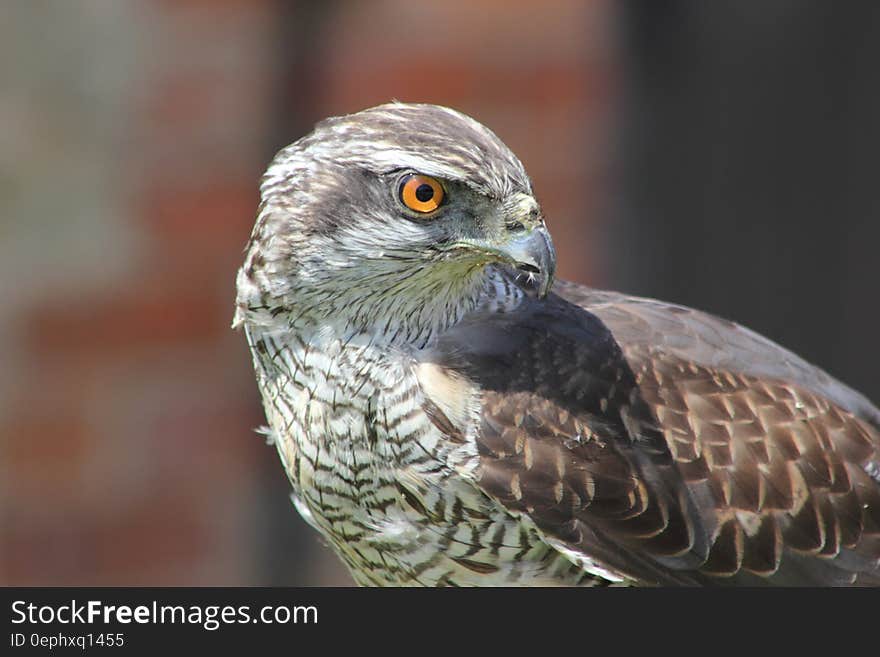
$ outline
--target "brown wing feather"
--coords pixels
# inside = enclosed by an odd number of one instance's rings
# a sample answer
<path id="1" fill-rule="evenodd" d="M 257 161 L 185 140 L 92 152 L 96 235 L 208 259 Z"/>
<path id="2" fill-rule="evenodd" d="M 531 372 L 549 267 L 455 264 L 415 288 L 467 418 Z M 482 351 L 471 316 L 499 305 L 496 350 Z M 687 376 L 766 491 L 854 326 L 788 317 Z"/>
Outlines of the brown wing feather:
<path id="1" fill-rule="evenodd" d="M 670 572 L 661 561 L 689 554 L 695 547 L 694 525 L 684 515 L 688 507 L 683 483 L 671 464 L 657 464 L 651 468 L 653 483 L 643 474 L 640 456 L 634 445 L 611 436 L 607 425 L 597 425 L 588 414 L 577 415 L 542 397 L 524 392 L 506 393 L 484 392 L 483 419 L 478 443 L 481 459 L 479 485 L 511 510 L 528 515 L 547 535 L 595 559 L 622 576 L 653 583 L 696 583 L 684 573 Z M 705 556 L 690 561 L 695 567 Z"/>
<path id="2" fill-rule="evenodd" d="M 740 326 L 690 309 L 563 284 L 560 293 L 601 318 L 616 338 L 635 373 L 638 389 L 657 419 L 681 473 L 691 487 L 708 485 L 718 525 L 709 557 L 701 572 L 729 576 L 744 571 L 767 577 L 779 573 L 786 580 L 783 553 L 790 553 L 795 567 L 792 576 L 820 583 L 880 583 L 880 486 L 871 476 L 880 455 L 880 413 L 863 397 L 783 348 Z M 815 576 L 808 573 L 815 563 Z"/>
<path id="3" fill-rule="evenodd" d="M 559 291 L 583 311 L 554 296 L 506 316 L 481 316 L 449 333 L 428 358 L 469 378 L 482 392 L 482 425 L 479 434 L 480 486 L 514 512 L 526 514 L 550 537 L 636 580 L 658 583 L 880 584 L 880 486 L 876 478 L 880 431 L 880 414 L 866 399 L 785 350 L 747 330 L 696 311 L 562 284 Z"/>

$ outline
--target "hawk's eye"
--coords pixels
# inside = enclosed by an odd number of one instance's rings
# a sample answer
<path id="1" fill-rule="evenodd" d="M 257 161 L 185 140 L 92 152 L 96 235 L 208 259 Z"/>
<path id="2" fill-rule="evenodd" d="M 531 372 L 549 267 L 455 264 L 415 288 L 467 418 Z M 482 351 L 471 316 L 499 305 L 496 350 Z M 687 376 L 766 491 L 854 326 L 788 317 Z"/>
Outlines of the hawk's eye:
<path id="1" fill-rule="evenodd" d="M 444 198 L 444 190 L 440 183 L 432 177 L 418 174 L 413 174 L 404 177 L 400 184 L 399 191 L 400 199 L 407 208 L 419 213 L 429 213 L 440 207 Z"/>

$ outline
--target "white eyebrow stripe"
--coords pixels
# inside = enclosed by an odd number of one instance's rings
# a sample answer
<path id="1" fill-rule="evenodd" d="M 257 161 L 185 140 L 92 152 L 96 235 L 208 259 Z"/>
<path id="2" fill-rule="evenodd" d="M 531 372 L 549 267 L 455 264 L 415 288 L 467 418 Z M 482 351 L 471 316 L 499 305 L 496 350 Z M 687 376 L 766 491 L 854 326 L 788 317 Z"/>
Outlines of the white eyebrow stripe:
<path id="1" fill-rule="evenodd" d="M 317 125 L 314 131 L 281 151 L 268 169 L 264 181 L 264 191 L 286 187 L 305 172 L 330 166 L 352 166 L 379 174 L 407 169 L 451 181 L 460 182 L 479 192 L 495 198 L 502 198 L 516 191 L 531 193 L 532 185 L 521 162 L 493 132 L 475 120 L 450 108 L 435 106 L 392 103 L 344 116 L 326 119 Z"/>

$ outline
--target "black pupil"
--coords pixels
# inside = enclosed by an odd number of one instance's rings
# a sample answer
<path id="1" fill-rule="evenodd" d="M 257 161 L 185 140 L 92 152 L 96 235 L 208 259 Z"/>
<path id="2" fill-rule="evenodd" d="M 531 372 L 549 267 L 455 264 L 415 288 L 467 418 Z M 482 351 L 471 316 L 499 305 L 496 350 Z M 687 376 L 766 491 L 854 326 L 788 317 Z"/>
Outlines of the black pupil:
<path id="1" fill-rule="evenodd" d="M 434 195 L 434 191 L 432 187 L 428 184 L 422 184 L 416 189 L 415 194 L 416 198 L 421 202 L 426 202 L 431 200 Z"/>

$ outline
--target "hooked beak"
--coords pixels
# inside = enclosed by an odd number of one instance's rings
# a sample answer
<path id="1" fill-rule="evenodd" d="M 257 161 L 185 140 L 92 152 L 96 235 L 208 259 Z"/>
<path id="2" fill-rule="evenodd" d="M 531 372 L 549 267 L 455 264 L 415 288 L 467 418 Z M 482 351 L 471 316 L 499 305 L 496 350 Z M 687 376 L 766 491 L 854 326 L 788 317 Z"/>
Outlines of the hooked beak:
<path id="1" fill-rule="evenodd" d="M 553 283 L 556 264 L 556 256 L 552 241 L 544 225 L 540 224 L 527 232 L 515 233 L 505 242 L 457 242 L 453 248 L 463 248 L 477 255 L 486 262 L 502 262 L 510 265 L 519 272 L 517 281 L 528 289 L 536 292 L 539 298 L 546 297 Z"/>
<path id="2" fill-rule="evenodd" d="M 533 289 L 537 291 L 539 298 L 545 298 L 552 285 L 554 279 L 556 263 L 556 256 L 554 247 L 549 234 L 544 226 L 540 225 L 522 236 L 517 236 L 500 249 L 502 253 L 506 254 L 515 268 L 521 272 L 520 281 L 524 281 Z"/>

